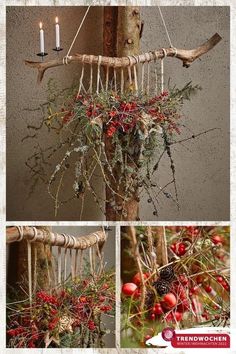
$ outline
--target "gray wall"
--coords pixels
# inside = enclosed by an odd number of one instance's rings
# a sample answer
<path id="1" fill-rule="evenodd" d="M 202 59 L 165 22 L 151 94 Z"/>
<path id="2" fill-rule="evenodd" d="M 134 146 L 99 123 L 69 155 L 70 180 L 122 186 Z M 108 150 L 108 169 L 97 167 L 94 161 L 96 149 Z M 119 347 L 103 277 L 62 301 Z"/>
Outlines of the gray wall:
<path id="1" fill-rule="evenodd" d="M 201 85 L 203 90 L 184 106 L 185 122 L 192 132 L 197 133 L 213 127 L 221 128 L 185 144 L 176 146 L 173 151 L 175 162 L 180 205 L 179 212 L 173 203 L 164 199 L 160 200 L 160 209 L 159 220 L 229 220 L 229 7 L 163 7 L 162 9 L 173 43 L 177 47 L 191 48 L 200 44 L 217 31 L 223 37 L 223 41 L 189 69 L 184 69 L 178 60 L 167 59 L 165 63 L 166 80 L 170 77 L 173 83 L 180 86 L 191 80 Z M 8 7 L 7 12 L 7 220 L 78 220 L 78 206 L 75 201 L 60 208 L 57 218 L 54 217 L 53 203 L 47 193 L 45 186 L 40 186 L 34 194 L 28 197 L 29 187 L 29 172 L 25 165 L 25 161 L 32 152 L 35 141 L 29 139 L 22 143 L 21 139 L 28 134 L 27 124 L 36 123 L 40 118 L 39 112 L 30 112 L 26 109 L 35 108 L 46 99 L 45 88 L 49 77 L 55 77 L 62 87 L 68 87 L 79 72 L 76 65 L 53 70 L 47 73 L 41 86 L 36 85 L 36 72 L 24 66 L 23 59 L 38 59 L 35 55 L 38 51 L 38 23 L 41 19 L 45 24 L 46 46 L 50 55 L 47 60 L 55 56 L 51 49 L 54 45 L 54 30 L 53 25 L 54 17 L 58 14 L 61 25 L 61 35 L 65 54 L 85 10 L 79 7 L 46 7 Z M 102 8 L 92 8 L 75 46 L 74 51 L 98 54 L 102 53 Z M 142 51 L 155 49 L 169 45 L 156 7 L 144 7 L 141 12 L 145 24 L 142 42 Z M 87 197 L 84 220 L 100 220 L 102 217 L 92 199 Z M 141 202 L 141 220 L 153 220 L 152 210 L 144 197 Z M 157 176 L 159 184 L 163 185 L 169 177 L 168 162 L 166 158 L 162 164 L 161 173 Z M 56 138 L 47 134 L 40 134 L 41 145 L 49 145 Z M 104 193 L 100 183 L 96 181 L 99 192 Z M 70 189 L 69 180 L 64 189 Z"/>

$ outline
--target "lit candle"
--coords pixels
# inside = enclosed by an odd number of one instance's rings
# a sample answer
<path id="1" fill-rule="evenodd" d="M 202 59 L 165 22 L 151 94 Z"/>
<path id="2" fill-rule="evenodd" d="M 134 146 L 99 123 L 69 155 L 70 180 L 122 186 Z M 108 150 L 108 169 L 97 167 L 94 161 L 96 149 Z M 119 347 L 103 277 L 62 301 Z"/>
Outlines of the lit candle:
<path id="1" fill-rule="evenodd" d="M 44 53 L 45 52 L 44 45 L 44 31 L 42 27 L 42 22 L 39 23 L 40 31 L 40 53 Z"/>
<path id="2" fill-rule="evenodd" d="M 55 20 L 56 24 L 55 25 L 56 41 L 56 48 L 60 48 L 60 27 L 58 21 L 58 17 L 56 17 Z"/>

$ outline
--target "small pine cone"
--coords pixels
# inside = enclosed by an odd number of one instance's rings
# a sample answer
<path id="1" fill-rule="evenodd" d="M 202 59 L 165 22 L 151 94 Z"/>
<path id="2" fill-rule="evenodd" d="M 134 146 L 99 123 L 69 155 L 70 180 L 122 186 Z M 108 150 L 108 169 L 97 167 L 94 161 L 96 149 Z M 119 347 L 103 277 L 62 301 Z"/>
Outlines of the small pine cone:
<path id="1" fill-rule="evenodd" d="M 146 293 L 145 302 L 146 308 L 150 309 L 151 308 L 154 306 L 155 294 L 155 292 L 153 291 L 149 291 Z"/>
<path id="2" fill-rule="evenodd" d="M 167 281 L 173 281 L 175 277 L 175 274 L 172 266 L 170 265 L 168 266 L 167 266 L 160 271 L 160 278 Z"/>
<path id="3" fill-rule="evenodd" d="M 162 296 L 166 294 L 170 291 L 170 286 L 168 282 L 162 279 L 161 279 L 157 281 L 152 285 L 155 287 L 155 288 L 157 292 L 160 296 Z"/>

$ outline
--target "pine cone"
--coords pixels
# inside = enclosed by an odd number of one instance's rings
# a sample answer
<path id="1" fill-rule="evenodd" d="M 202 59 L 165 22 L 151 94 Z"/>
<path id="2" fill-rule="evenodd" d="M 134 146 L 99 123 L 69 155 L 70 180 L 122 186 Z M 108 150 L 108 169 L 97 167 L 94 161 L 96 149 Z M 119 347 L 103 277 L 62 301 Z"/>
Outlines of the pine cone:
<path id="1" fill-rule="evenodd" d="M 154 305 L 155 296 L 155 292 L 153 291 L 147 291 L 145 301 L 146 308 L 149 309 L 153 307 Z"/>
<path id="2" fill-rule="evenodd" d="M 175 277 L 175 274 L 172 266 L 170 265 L 167 266 L 160 271 L 160 278 L 167 281 L 173 281 Z"/>
<path id="3" fill-rule="evenodd" d="M 162 296 L 166 294 L 170 291 L 170 286 L 168 282 L 162 279 L 161 279 L 157 281 L 152 285 L 155 287 L 155 288 L 157 292 L 160 296 Z"/>

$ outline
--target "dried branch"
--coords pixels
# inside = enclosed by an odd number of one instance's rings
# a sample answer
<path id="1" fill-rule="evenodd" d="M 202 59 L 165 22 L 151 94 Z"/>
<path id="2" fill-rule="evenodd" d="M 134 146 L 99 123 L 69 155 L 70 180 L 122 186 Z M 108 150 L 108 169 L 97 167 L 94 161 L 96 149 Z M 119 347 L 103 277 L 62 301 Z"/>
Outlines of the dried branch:
<path id="1" fill-rule="evenodd" d="M 222 40 L 221 36 L 216 32 L 211 38 L 204 43 L 198 47 L 190 50 L 183 49 L 167 48 L 165 49 L 167 57 L 175 57 L 179 59 L 183 62 L 183 66 L 187 68 L 198 58 L 209 51 L 217 44 Z M 66 58 L 60 58 L 56 59 L 46 62 L 35 62 L 26 60 L 25 63 L 27 66 L 38 69 L 38 84 L 42 81 L 44 73 L 47 69 L 63 65 L 67 62 L 68 64 L 75 62 L 79 63 L 83 62 L 89 64 L 98 64 L 99 56 L 89 55 L 75 54 L 75 55 L 67 57 L 67 60 L 63 60 Z M 125 67 L 136 64 L 137 62 L 142 63 L 153 61 L 164 57 L 164 52 L 162 48 L 158 50 L 150 51 L 150 52 L 141 54 L 135 57 L 111 57 L 101 56 L 101 65 L 104 66 L 114 67 L 118 68 Z"/>
<path id="2" fill-rule="evenodd" d="M 145 282 L 143 274 L 141 262 L 141 258 L 139 253 L 139 249 L 138 242 L 136 236 L 136 231 L 134 226 L 131 226 L 130 228 L 130 232 L 133 249 L 133 252 L 134 256 L 137 266 L 140 275 L 141 285 L 141 296 L 140 311 L 142 312 L 144 308 L 145 303 L 146 289 Z"/>
<path id="3" fill-rule="evenodd" d="M 37 229 L 36 235 L 33 227 L 23 227 L 23 239 L 25 240 L 44 243 L 49 245 L 70 248 L 83 250 L 91 247 L 97 244 L 100 246 L 102 246 L 106 240 L 106 236 L 105 232 L 101 231 L 97 231 L 94 233 L 84 236 L 79 237 L 75 237 L 75 239 L 71 236 L 67 234 L 67 238 L 61 234 L 50 232 L 45 233 L 45 230 Z M 9 243 L 15 242 L 20 240 L 20 235 L 18 229 L 15 227 L 7 228 L 6 237 L 6 242 Z"/>

